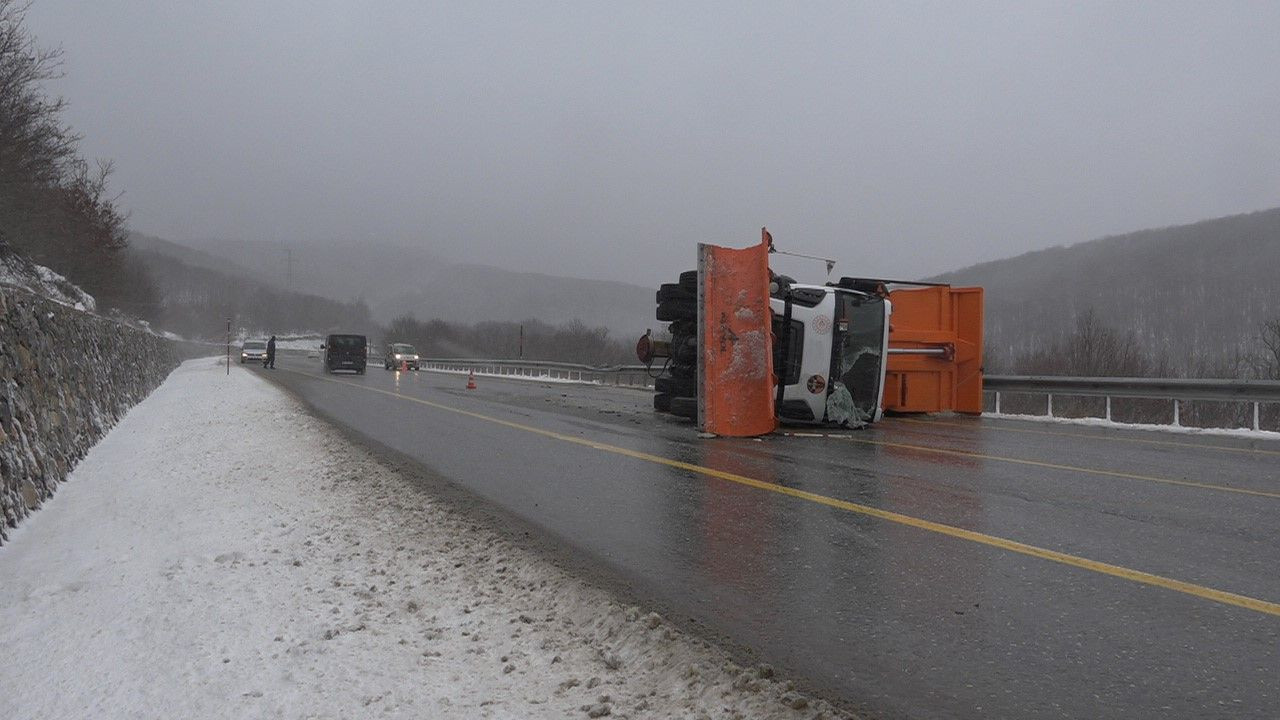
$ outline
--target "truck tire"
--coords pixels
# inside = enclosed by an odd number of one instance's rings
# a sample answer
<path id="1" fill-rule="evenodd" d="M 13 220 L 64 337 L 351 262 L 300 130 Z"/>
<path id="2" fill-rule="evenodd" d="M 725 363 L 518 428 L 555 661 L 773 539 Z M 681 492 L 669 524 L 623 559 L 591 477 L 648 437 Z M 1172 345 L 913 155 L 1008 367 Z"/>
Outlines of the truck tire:
<path id="1" fill-rule="evenodd" d="M 696 338 L 697 332 L 697 324 L 695 319 L 688 319 L 671 322 L 668 329 L 673 338 L 684 337 L 692 337 Z"/>
<path id="2" fill-rule="evenodd" d="M 670 352 L 671 362 L 684 365 L 696 366 L 698 359 L 698 346 L 695 338 L 683 337 L 672 342 Z"/>
<path id="3" fill-rule="evenodd" d="M 668 300 L 658 304 L 656 311 L 656 320 L 665 322 L 684 320 L 691 320 L 696 318 L 696 305 L 692 299 L 684 299 L 682 300 Z"/>
<path id="4" fill-rule="evenodd" d="M 692 293 L 696 294 L 697 288 L 698 274 L 696 269 L 683 272 L 679 275 L 679 284 L 687 289 Z"/>
<path id="5" fill-rule="evenodd" d="M 690 397 L 673 397 L 670 401 L 670 407 L 669 412 L 674 415 L 687 418 L 695 421 L 697 417 L 697 403 L 696 398 Z"/>
<path id="6" fill-rule="evenodd" d="M 697 368 L 694 364 L 672 362 L 668 367 L 668 372 L 672 377 L 679 378 L 696 378 Z"/>
<path id="7" fill-rule="evenodd" d="M 670 300 L 682 300 L 695 301 L 695 293 L 690 291 L 682 285 L 668 283 L 660 286 L 656 296 L 657 302 L 660 303 Z"/>
<path id="8" fill-rule="evenodd" d="M 669 412 L 670 410 L 672 397 L 669 393 L 663 393 L 659 392 L 653 396 L 653 406 L 656 412 Z"/>
<path id="9" fill-rule="evenodd" d="M 678 396 L 692 396 L 696 395 L 697 389 L 697 382 L 695 378 L 686 378 L 668 377 L 664 376 L 655 380 L 655 390 L 662 393 L 667 393 Z"/>

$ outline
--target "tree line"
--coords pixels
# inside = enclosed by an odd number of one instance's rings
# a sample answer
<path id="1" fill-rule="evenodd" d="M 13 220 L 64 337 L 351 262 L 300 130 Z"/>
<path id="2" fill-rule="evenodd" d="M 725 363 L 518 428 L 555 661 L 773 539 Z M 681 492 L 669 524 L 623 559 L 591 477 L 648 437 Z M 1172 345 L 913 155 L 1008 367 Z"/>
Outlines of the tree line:
<path id="1" fill-rule="evenodd" d="M 252 335 L 282 334 L 292 332 L 348 332 L 370 327 L 372 323 L 369 308 L 360 300 L 344 303 L 323 297 L 280 290 L 260 282 L 186 264 L 176 259 L 155 253 L 146 253 L 142 255 L 155 283 L 157 298 L 153 306 L 146 310 L 146 318 L 160 327 L 190 338 L 218 339 L 224 331 L 224 318 L 231 318 L 236 331 Z"/>
<path id="2" fill-rule="evenodd" d="M 36 263 L 50 267 L 92 295 L 105 307 L 153 307 L 156 292 L 144 268 L 124 252 L 127 245 L 126 219 L 109 187 L 112 168 L 110 161 L 91 162 L 80 154 L 80 137 L 63 119 L 66 101 L 45 91 L 44 83 L 61 75 L 61 50 L 40 47 L 25 25 L 26 3 L 0 0 L 0 240 Z"/>
<path id="3" fill-rule="evenodd" d="M 383 334 L 385 342 L 404 342 L 412 344 L 423 357 L 465 357 L 495 359 L 523 359 L 568 362 L 600 366 L 635 363 L 634 344 L 611 337 L 608 328 L 589 326 L 577 319 L 561 325 L 554 325 L 536 320 L 517 322 L 494 321 L 471 324 L 452 323 L 437 319 L 423 321 L 407 314 L 393 320 Z"/>
<path id="4" fill-rule="evenodd" d="M 987 371 L 1029 375 L 1112 377 L 1219 378 L 1280 380 L 1280 319 L 1261 322 L 1255 335 L 1244 343 L 1215 355 L 1148 344 L 1133 329 L 1123 330 L 1106 322 L 1091 306 L 1075 316 L 1073 330 L 1065 337 L 1044 347 L 1022 353 L 1010 362 L 987 358 Z M 1249 403 L 1200 401 L 1183 403 L 1180 420 L 1184 425 L 1213 427 L 1248 426 L 1252 420 L 1252 407 Z M 1166 400 L 1112 399 L 1112 419 L 1123 422 L 1168 423 L 1172 415 L 1172 404 Z M 1105 398 L 1055 398 L 1053 414 L 1068 417 L 1101 416 L 1105 411 Z M 1045 396 L 1013 396 L 1003 397 L 1002 412 L 1041 414 L 1047 409 Z M 1280 407 L 1266 403 L 1262 407 L 1262 426 L 1275 429 L 1280 423 Z"/>

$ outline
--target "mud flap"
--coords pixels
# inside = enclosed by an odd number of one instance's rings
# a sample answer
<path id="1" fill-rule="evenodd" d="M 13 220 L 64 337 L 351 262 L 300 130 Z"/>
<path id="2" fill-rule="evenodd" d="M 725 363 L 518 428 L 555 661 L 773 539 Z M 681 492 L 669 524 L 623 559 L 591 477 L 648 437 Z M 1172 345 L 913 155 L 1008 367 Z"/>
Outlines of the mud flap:
<path id="1" fill-rule="evenodd" d="M 698 424 L 700 431 L 722 436 L 749 437 L 769 434 L 777 428 L 769 300 L 768 233 L 762 230 L 763 240 L 759 246 L 743 249 L 734 249 L 699 243 L 698 250 Z"/>
<path id="2" fill-rule="evenodd" d="M 892 308 L 890 351 L 885 382 L 884 407 L 886 411 L 909 412 L 936 412 L 951 411 L 969 414 L 981 414 L 983 406 L 983 288 L 930 287 L 928 288 L 895 290 L 890 293 Z M 923 350 L 942 353 L 933 355 L 895 353 L 894 350 Z"/>

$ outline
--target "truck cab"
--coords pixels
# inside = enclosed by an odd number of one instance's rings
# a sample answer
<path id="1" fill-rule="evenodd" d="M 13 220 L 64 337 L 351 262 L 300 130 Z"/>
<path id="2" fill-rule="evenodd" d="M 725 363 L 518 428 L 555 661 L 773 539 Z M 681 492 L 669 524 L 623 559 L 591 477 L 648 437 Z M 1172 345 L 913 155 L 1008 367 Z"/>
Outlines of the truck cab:
<path id="1" fill-rule="evenodd" d="M 874 288 L 856 286 L 853 282 L 830 285 L 803 285 L 779 275 L 771 285 L 770 304 L 773 313 L 774 369 L 782 384 L 776 411 L 781 421 L 795 423 L 826 423 L 855 426 L 880 420 L 883 413 L 882 402 L 888 354 L 889 326 L 892 304 L 885 295 Z"/>

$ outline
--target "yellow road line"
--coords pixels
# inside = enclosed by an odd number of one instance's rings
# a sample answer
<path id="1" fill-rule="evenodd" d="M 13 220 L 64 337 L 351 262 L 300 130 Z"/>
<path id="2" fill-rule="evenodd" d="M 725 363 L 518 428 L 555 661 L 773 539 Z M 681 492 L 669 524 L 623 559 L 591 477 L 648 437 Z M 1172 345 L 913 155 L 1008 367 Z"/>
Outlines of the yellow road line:
<path id="1" fill-rule="evenodd" d="M 1136 444 L 1145 444 L 1210 450 L 1250 454 L 1273 455 L 1280 456 L 1280 450 L 1237 447 L 1145 438 L 1135 438 L 1083 433 L 1010 427 L 1005 425 L 952 422 L 937 420 L 922 420 L 910 418 L 896 417 L 888 421 L 894 423 L 901 422 L 925 426 L 934 425 L 950 427 L 989 429 L 1021 433 L 1093 439 L 1115 442 L 1126 442 Z"/>
<path id="2" fill-rule="evenodd" d="M 776 484 L 728 472 L 501 419 L 423 399 L 347 381 L 290 370 L 285 371 L 377 393 L 475 419 L 557 440 L 723 480 L 737 484 L 808 501 L 813 503 L 1000 549 L 1173 591 L 1274 616 L 1280 617 L 1280 604 L 1072 555 L 999 537 Z"/>
<path id="3" fill-rule="evenodd" d="M 1061 470 L 1131 480 L 1142 481 L 1248 495 L 1280 499 L 1280 493 L 1180 480 L 1137 474 L 1075 466 L 986 454 L 970 451 L 949 449 L 856 437 L 849 435 L 834 436 L 857 443 L 952 456 L 988 460 L 1056 470 Z"/>

